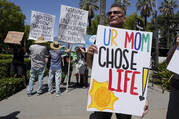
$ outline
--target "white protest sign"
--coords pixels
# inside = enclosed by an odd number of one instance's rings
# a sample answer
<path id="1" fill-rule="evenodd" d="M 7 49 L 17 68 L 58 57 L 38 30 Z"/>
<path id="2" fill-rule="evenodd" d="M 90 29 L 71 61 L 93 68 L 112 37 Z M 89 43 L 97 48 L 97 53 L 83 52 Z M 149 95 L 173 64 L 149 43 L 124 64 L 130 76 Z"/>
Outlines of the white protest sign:
<path id="1" fill-rule="evenodd" d="M 178 63 L 179 59 L 179 46 L 178 46 L 173 55 L 167 67 L 167 69 L 175 73 L 179 74 L 179 61 Z"/>
<path id="2" fill-rule="evenodd" d="M 53 41 L 54 28 L 55 20 L 55 16 L 53 15 L 48 14 L 40 12 L 34 11 L 32 11 L 31 16 L 31 21 L 30 32 L 29 39 L 37 40 L 37 38 L 42 36 L 43 38 L 44 36 L 44 40 L 49 41 Z"/>
<path id="3" fill-rule="evenodd" d="M 68 7 L 70 6 L 61 5 L 60 19 L 59 30 L 58 38 L 60 42 L 61 41 L 71 43 L 80 43 L 84 44 L 85 43 L 86 33 L 87 23 L 88 15 L 88 11 L 83 10 L 78 8 Z"/>
<path id="4" fill-rule="evenodd" d="M 98 48 L 98 53 L 95 53 L 94 55 L 91 79 L 89 92 L 88 97 L 88 104 L 87 111 L 97 111 L 112 112 L 128 114 L 141 116 L 144 110 L 145 100 L 146 102 L 147 89 L 149 74 L 150 57 L 151 53 L 152 33 L 150 32 L 146 32 L 130 30 L 113 28 L 99 25 L 98 27 L 96 44 Z"/>

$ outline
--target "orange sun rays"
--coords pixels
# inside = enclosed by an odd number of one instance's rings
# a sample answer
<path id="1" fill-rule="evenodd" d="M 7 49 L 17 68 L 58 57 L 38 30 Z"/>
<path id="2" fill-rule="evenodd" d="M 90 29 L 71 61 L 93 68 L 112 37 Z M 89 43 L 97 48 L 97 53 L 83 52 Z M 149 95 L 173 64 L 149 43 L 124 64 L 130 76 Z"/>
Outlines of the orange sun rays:
<path id="1" fill-rule="evenodd" d="M 102 82 L 98 82 L 94 79 L 93 79 L 91 88 L 89 92 L 89 93 L 91 97 L 91 104 L 87 107 L 90 108 L 95 108 L 101 111 L 106 110 L 104 109 L 108 109 L 113 110 L 113 106 L 116 100 L 117 102 L 118 98 L 118 97 L 115 96 L 113 92 L 109 91 L 107 87 L 108 87 L 108 81 Z"/>

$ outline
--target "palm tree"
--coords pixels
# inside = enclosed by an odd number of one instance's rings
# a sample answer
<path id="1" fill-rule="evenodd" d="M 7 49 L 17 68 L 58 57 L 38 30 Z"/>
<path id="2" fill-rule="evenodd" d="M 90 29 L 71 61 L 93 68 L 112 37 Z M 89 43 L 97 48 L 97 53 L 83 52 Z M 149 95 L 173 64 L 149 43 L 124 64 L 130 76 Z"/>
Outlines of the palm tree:
<path id="1" fill-rule="evenodd" d="M 140 13 L 142 18 L 143 16 L 145 20 L 145 28 L 147 24 L 147 16 L 148 18 L 151 14 L 152 10 L 152 6 L 155 7 L 154 0 L 138 0 L 136 4 L 137 10 L 142 11 Z"/>
<path id="2" fill-rule="evenodd" d="M 97 5 L 98 0 L 80 0 L 79 4 L 80 8 L 88 11 L 88 17 L 89 27 L 91 27 L 91 20 L 95 15 L 94 10 L 98 10 L 99 8 Z"/>
<path id="3" fill-rule="evenodd" d="M 106 17 L 105 18 L 106 5 L 106 0 L 100 0 L 100 19 L 99 24 L 104 25 L 105 25 Z"/>
<path id="4" fill-rule="evenodd" d="M 121 3 L 123 6 L 126 11 L 127 9 L 127 7 L 131 5 L 129 0 L 115 0 L 115 2 Z"/>
<path id="5" fill-rule="evenodd" d="M 169 29 L 170 25 L 169 20 L 170 18 L 174 17 L 174 9 L 177 8 L 178 4 L 177 6 L 177 1 L 173 0 L 164 0 L 164 2 L 161 2 L 161 6 L 159 7 L 160 11 L 163 15 L 165 18 L 166 16 L 167 22 L 167 27 L 168 25 L 167 32 L 167 48 L 169 48 Z"/>

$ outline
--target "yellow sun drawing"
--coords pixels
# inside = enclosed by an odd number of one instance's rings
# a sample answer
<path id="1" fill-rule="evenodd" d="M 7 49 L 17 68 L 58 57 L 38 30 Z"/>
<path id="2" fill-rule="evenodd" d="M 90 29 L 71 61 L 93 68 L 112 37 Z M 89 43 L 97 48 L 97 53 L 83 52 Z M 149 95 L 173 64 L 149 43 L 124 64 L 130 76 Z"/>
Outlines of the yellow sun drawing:
<path id="1" fill-rule="evenodd" d="M 101 111 L 106 110 L 104 109 L 108 109 L 113 110 L 113 106 L 115 101 L 118 100 L 118 97 L 115 96 L 113 92 L 109 91 L 107 87 L 108 87 L 108 81 L 104 82 L 98 82 L 94 79 L 93 79 L 91 88 L 89 92 L 89 93 L 91 97 L 91 104 L 87 107 L 90 108 L 95 108 Z"/>

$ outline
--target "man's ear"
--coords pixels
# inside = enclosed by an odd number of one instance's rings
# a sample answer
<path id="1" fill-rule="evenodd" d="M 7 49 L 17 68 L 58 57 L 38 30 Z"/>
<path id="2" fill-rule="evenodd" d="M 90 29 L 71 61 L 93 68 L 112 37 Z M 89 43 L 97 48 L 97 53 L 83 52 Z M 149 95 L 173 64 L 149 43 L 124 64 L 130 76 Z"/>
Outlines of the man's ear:
<path id="1" fill-rule="evenodd" d="M 124 16 L 123 19 L 123 24 L 126 20 L 126 16 Z"/>

